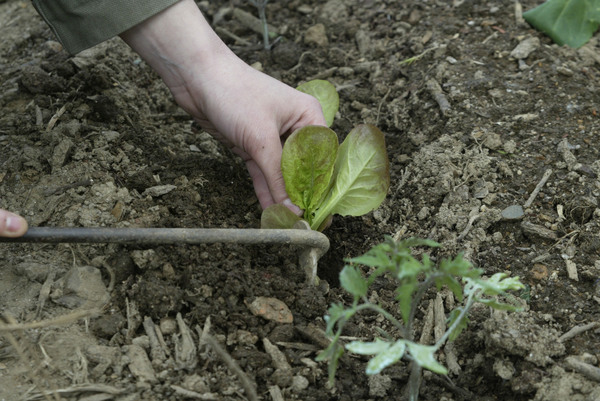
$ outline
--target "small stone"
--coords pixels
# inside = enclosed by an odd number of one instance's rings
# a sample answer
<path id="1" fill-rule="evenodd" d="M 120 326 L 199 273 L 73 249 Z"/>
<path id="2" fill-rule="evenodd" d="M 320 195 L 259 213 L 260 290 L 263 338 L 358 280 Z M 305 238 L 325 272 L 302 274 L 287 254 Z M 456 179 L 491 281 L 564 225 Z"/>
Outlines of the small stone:
<path id="1" fill-rule="evenodd" d="M 576 264 L 572 260 L 568 259 L 566 261 L 565 259 L 567 274 L 570 280 L 579 281 L 578 276 L 577 268 Z"/>
<path id="2" fill-rule="evenodd" d="M 46 279 L 48 272 L 53 268 L 47 264 L 38 263 L 32 262 L 23 262 L 18 264 L 15 268 L 15 272 L 20 275 L 25 275 L 29 280 L 33 282 L 37 282 L 43 284 Z"/>
<path id="3" fill-rule="evenodd" d="M 503 145 L 503 150 L 507 153 L 511 154 L 515 153 L 517 147 L 516 142 L 512 140 L 507 140 Z"/>
<path id="4" fill-rule="evenodd" d="M 502 210 L 501 215 L 502 219 L 512 221 L 521 219 L 524 215 L 524 211 L 521 205 L 512 205 Z"/>
<path id="5" fill-rule="evenodd" d="M 371 49 L 371 42 L 368 33 L 361 29 L 356 32 L 355 37 L 356 42 L 360 55 L 363 56 L 369 53 Z"/>
<path id="6" fill-rule="evenodd" d="M 539 38 L 535 37 L 528 37 L 520 42 L 512 51 L 510 54 L 511 57 L 517 59 L 526 59 L 529 55 L 540 47 L 540 42 Z"/>
<path id="7" fill-rule="evenodd" d="M 525 114 L 521 114 L 513 116 L 513 120 L 516 121 L 529 122 L 534 120 L 538 118 L 539 116 L 538 114 L 534 113 L 527 113 Z"/>
<path id="8" fill-rule="evenodd" d="M 104 139 L 109 143 L 116 141 L 120 136 L 120 133 L 116 131 L 109 130 L 107 131 L 102 131 L 101 133 Z"/>
<path id="9" fill-rule="evenodd" d="M 273 373 L 270 378 L 274 384 L 278 385 L 278 386 L 283 388 L 287 387 L 291 385 L 293 380 L 292 371 L 291 369 L 276 369 Z"/>
<path id="10" fill-rule="evenodd" d="M 473 197 L 477 199 L 482 199 L 486 197 L 489 193 L 489 190 L 485 181 L 480 179 L 475 182 L 472 187 Z"/>
<path id="11" fill-rule="evenodd" d="M 313 12 L 313 8 L 309 5 L 305 4 L 301 4 L 297 9 L 297 10 L 299 13 L 307 15 L 312 13 Z"/>
<path id="12" fill-rule="evenodd" d="M 246 301 L 245 302 L 247 306 L 254 315 L 262 317 L 267 320 L 270 320 L 281 323 L 293 323 L 293 316 L 287 305 L 278 299 L 269 297 L 257 297 L 250 303 Z"/>
<path id="13" fill-rule="evenodd" d="M 369 395 L 372 397 L 386 397 L 387 393 L 391 387 L 392 383 L 390 376 L 386 375 L 379 374 L 375 375 L 369 376 L 368 382 L 369 386 Z"/>
<path id="14" fill-rule="evenodd" d="M 90 326 L 91 330 L 96 336 L 107 339 L 111 338 L 121 330 L 126 325 L 127 321 L 126 319 L 122 314 L 117 312 L 113 314 L 107 315 L 103 315 L 91 321 Z"/>
<path id="15" fill-rule="evenodd" d="M 163 317 L 160 321 L 159 326 L 162 334 L 166 336 L 169 335 L 176 333 L 177 329 L 177 324 L 175 319 L 171 317 Z"/>
<path id="16" fill-rule="evenodd" d="M 565 76 L 569 76 L 569 77 L 574 75 L 574 72 L 570 69 L 566 67 L 562 66 L 560 66 L 556 68 L 556 69 L 558 73 Z"/>
<path id="17" fill-rule="evenodd" d="M 514 374 L 515 374 L 516 370 L 512 363 L 507 360 L 498 359 L 493 363 L 493 368 L 497 375 L 504 380 L 508 380 L 512 379 Z"/>
<path id="18" fill-rule="evenodd" d="M 308 379 L 303 376 L 297 375 L 292 378 L 291 390 L 296 393 L 299 393 L 309 387 L 309 383 Z"/>
<path id="19" fill-rule="evenodd" d="M 487 133 L 483 142 L 483 145 L 488 148 L 492 150 L 499 149 L 502 145 L 502 143 L 500 135 L 495 133 Z"/>
<path id="20" fill-rule="evenodd" d="M 168 184 L 166 185 L 161 185 L 150 187 L 145 190 L 142 195 L 145 196 L 158 197 L 166 194 L 172 191 L 177 188 L 175 185 Z"/>
<path id="21" fill-rule="evenodd" d="M 54 53 L 57 53 L 63 50 L 63 47 L 59 42 L 51 40 L 47 40 L 43 45 L 46 49 Z"/>
<path id="22" fill-rule="evenodd" d="M 541 280 L 545 280 L 548 276 L 548 268 L 544 265 L 539 263 L 535 263 L 537 264 L 534 264 L 530 272 L 533 279 L 536 280 L 540 281 Z"/>
<path id="23" fill-rule="evenodd" d="M 53 297 L 54 302 L 69 308 L 85 307 L 89 308 L 98 307 L 104 304 L 109 299 L 109 294 L 102 280 L 101 274 L 100 270 L 92 266 L 75 266 L 67 273 L 63 279 L 63 285 L 60 292 L 56 292 Z"/>
<path id="24" fill-rule="evenodd" d="M 326 34 L 326 30 L 324 25 L 320 23 L 313 26 L 312 26 L 306 30 L 304 38 L 304 43 L 308 45 L 315 45 L 318 47 L 328 47 L 328 39 Z"/>
<path id="25" fill-rule="evenodd" d="M 152 383 L 157 381 L 156 375 L 148 356 L 142 347 L 135 344 L 127 345 L 127 355 L 130 361 L 128 365 L 130 372 L 141 382 Z"/>
<path id="26" fill-rule="evenodd" d="M 53 171 L 55 171 L 62 167 L 66 162 L 71 152 L 74 145 L 72 141 L 68 138 L 66 138 L 61 141 L 55 147 L 50 161 Z"/>

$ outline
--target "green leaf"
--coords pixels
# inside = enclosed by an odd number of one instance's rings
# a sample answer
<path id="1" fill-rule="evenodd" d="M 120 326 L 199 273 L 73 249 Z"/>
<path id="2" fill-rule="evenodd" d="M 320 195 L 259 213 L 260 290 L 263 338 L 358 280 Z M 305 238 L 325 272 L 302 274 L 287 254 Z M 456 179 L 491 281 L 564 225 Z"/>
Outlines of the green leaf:
<path id="1" fill-rule="evenodd" d="M 464 277 L 478 277 L 482 274 L 482 270 L 473 268 L 472 264 L 467 260 L 463 259 L 462 254 L 458 254 L 454 259 L 445 259 L 441 261 L 439 266 L 439 270 L 447 274 L 455 276 Z"/>
<path id="2" fill-rule="evenodd" d="M 343 269 L 340 273 L 339 277 L 341 286 L 347 291 L 355 297 L 359 298 L 365 296 L 367 293 L 367 282 L 360 272 L 356 267 L 347 265 Z"/>
<path id="3" fill-rule="evenodd" d="M 406 349 L 406 345 L 404 340 L 399 340 L 390 347 L 380 352 L 368 362 L 366 369 L 366 374 L 371 375 L 378 374 L 385 368 L 395 363 L 401 359 L 404 354 Z"/>
<path id="4" fill-rule="evenodd" d="M 374 342 L 369 342 L 353 341 L 347 344 L 345 347 L 348 351 L 358 354 L 363 355 L 369 355 L 378 354 L 385 351 L 389 349 L 392 343 L 377 338 Z"/>
<path id="5" fill-rule="evenodd" d="M 343 355 L 344 349 L 339 343 L 336 338 L 326 349 L 320 352 L 316 358 L 316 361 L 328 361 L 328 371 L 329 382 L 332 386 L 335 379 L 335 375 L 339 362 L 340 357 Z"/>
<path id="6" fill-rule="evenodd" d="M 447 369 L 442 365 L 437 362 L 434 355 L 436 351 L 435 346 L 429 346 L 418 344 L 411 342 L 407 342 L 408 350 L 411 355 L 416 363 L 423 367 L 436 373 L 444 375 L 448 373 Z"/>
<path id="7" fill-rule="evenodd" d="M 379 129 L 371 125 L 359 125 L 350 132 L 339 148 L 333 174 L 333 185 L 320 206 L 316 211 L 310 226 L 314 229 L 318 228 L 326 217 L 333 214 L 359 216 L 367 213 L 378 207 L 382 202 L 387 194 L 390 182 L 389 167 L 384 135 Z"/>
<path id="8" fill-rule="evenodd" d="M 468 291 L 473 291 L 476 289 L 481 289 L 483 295 L 494 296 L 509 290 L 516 290 L 523 289 L 524 285 L 520 282 L 519 277 L 507 277 L 507 274 L 503 273 L 496 273 L 487 280 L 479 279 L 471 279 L 469 278 L 465 279 L 469 288 L 465 290 L 465 294 Z M 470 289 L 472 285 L 473 289 Z"/>
<path id="9" fill-rule="evenodd" d="M 566 44 L 571 47 L 578 48 L 587 42 L 597 30 L 600 25 L 600 2 L 597 0 L 549 0 L 541 5 L 522 14 L 524 19 L 528 22 L 535 28 L 545 33 L 553 39 L 557 44 L 562 45 Z"/>
<path id="10" fill-rule="evenodd" d="M 334 85 L 325 80 L 312 80 L 298 86 L 297 90 L 308 94 L 316 98 L 320 103 L 328 128 L 332 125 L 334 119 L 339 107 L 339 96 Z"/>
<path id="11" fill-rule="evenodd" d="M 338 303 L 334 303 L 329 307 L 327 314 L 324 318 L 326 322 L 326 334 L 333 335 L 334 328 L 336 323 L 340 322 L 340 325 L 342 325 L 355 313 L 355 309 L 353 308 L 346 309 L 343 305 Z"/>
<path id="12" fill-rule="evenodd" d="M 417 287 L 417 283 L 416 280 L 412 281 L 413 280 L 403 283 L 397 290 L 396 298 L 399 302 L 399 307 L 401 314 L 403 320 L 405 324 L 409 324 L 408 320 L 410 316 L 410 313 L 412 301 L 412 296 Z"/>
<path id="13" fill-rule="evenodd" d="M 314 209 L 319 205 L 330 185 L 338 148 L 338 138 L 334 131 L 322 126 L 305 126 L 292 133 L 285 143 L 283 149 L 281 166 L 287 192 L 292 202 L 305 211 L 305 217 L 310 224 Z"/>
<path id="14" fill-rule="evenodd" d="M 467 328 L 469 321 L 468 317 L 465 315 L 458 324 L 454 330 L 449 337 L 449 341 L 454 341 L 463 330 Z M 463 309 L 462 307 L 457 307 L 456 309 L 452 310 L 448 318 L 448 327 L 451 327 L 459 317 Z"/>
<path id="15" fill-rule="evenodd" d="M 274 204 L 264 209 L 261 215 L 261 229 L 291 229 L 298 220 L 301 218 L 295 214 L 287 207 L 281 204 Z"/>
<path id="16" fill-rule="evenodd" d="M 463 289 L 460 283 L 454 277 L 447 275 L 443 275 L 445 276 L 440 277 L 435 280 L 436 288 L 439 290 L 445 285 L 450 289 L 458 301 L 462 301 L 463 297 Z"/>

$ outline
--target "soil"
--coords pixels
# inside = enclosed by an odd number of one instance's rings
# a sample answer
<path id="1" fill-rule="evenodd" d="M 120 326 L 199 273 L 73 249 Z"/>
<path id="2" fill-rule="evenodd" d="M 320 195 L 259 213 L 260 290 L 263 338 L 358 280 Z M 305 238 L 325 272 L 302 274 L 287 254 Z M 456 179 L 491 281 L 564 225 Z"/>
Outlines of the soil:
<path id="1" fill-rule="evenodd" d="M 306 284 L 295 247 L 211 244 L 147 247 L 118 244 L 0 244 L 0 307 L 6 323 L 43 322 L 39 328 L 3 330 L 0 339 L 0 400 L 68 399 L 107 400 L 251 399 L 240 380 L 200 334 L 209 331 L 255 387 L 260 400 L 403 400 L 410 367 L 403 361 L 372 377 L 365 376 L 366 359 L 351 355 L 341 361 L 334 386 L 327 386 L 327 364 L 313 360 L 326 343 L 321 333 L 329 304 L 352 301 L 337 282 L 345 258 L 358 256 L 388 236 L 398 239 L 413 236 L 436 240 L 444 246 L 431 254 L 436 260 L 461 253 L 488 276 L 498 272 L 521 277 L 527 290 L 513 294 L 523 301 L 524 312 L 505 314 L 478 307 L 471 314 L 468 329 L 437 358 L 454 367 L 447 378 L 426 372 L 421 387 L 420 400 L 600 400 L 598 373 L 581 373 L 577 360 L 599 369 L 600 352 L 600 282 L 600 159 L 596 141 L 600 131 L 600 47 L 597 38 L 578 50 L 561 47 L 520 20 L 513 1 L 281 0 L 268 3 L 267 19 L 280 36 L 269 51 L 262 49 L 262 36 L 240 22 L 234 9 L 257 13 L 246 1 L 203 1 L 198 4 L 223 39 L 244 61 L 293 86 L 312 78 L 328 79 L 338 87 L 341 107 L 333 128 L 342 138 L 355 124 L 374 123 L 385 133 L 391 166 L 391 189 L 381 208 L 363 217 L 336 217 L 326 232 L 332 247 L 319 262 L 320 287 Z M 259 228 L 261 211 L 243 163 L 206 133 L 196 131 L 152 70 L 117 38 L 70 58 L 28 2 L 0 0 L 0 207 L 23 214 L 33 226 L 72 227 L 128 227 Z M 345 336 L 371 341 L 386 324 L 375 316 L 364 314 L 350 322 Z M 288 307 L 294 321 L 274 321 L 252 313 L 249 305 L 273 297 Z M 395 313 L 393 283 L 384 279 L 368 294 Z M 417 316 L 419 330 L 434 292 L 430 292 Z M 567 339 L 560 336 L 575 327 L 588 328 Z M 93 317 L 77 314 L 101 306 Z M 535 6 L 538 1 L 523 1 L 524 11 Z"/>

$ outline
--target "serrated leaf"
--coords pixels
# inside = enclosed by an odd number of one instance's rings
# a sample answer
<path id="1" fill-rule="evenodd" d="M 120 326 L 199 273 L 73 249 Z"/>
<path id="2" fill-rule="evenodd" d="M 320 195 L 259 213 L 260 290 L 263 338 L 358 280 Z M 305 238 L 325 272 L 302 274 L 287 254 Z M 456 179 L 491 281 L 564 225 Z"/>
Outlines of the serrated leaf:
<path id="1" fill-rule="evenodd" d="M 386 253 L 380 252 L 371 252 L 355 258 L 348 259 L 349 262 L 363 265 L 371 267 L 383 267 L 391 265 L 391 261 Z"/>
<path id="2" fill-rule="evenodd" d="M 342 346 L 336 341 L 334 341 L 324 350 L 317 355 L 316 361 L 328 361 L 328 374 L 329 382 L 332 386 L 335 380 L 335 375 L 339 362 L 340 357 L 343 355 L 344 350 Z"/>
<path id="3" fill-rule="evenodd" d="M 397 289 L 397 293 L 396 298 L 399 302 L 399 307 L 403 321 L 406 325 L 409 319 L 412 301 L 412 296 L 417 287 L 417 283 L 415 281 L 411 281 L 403 284 Z"/>
<path id="4" fill-rule="evenodd" d="M 367 292 L 367 282 L 360 272 L 356 267 L 347 265 L 343 269 L 340 273 L 339 277 L 341 286 L 347 291 L 354 296 L 358 298 L 365 296 Z"/>
<path id="5" fill-rule="evenodd" d="M 473 280 L 474 285 L 478 287 L 482 290 L 482 294 L 490 296 L 497 295 L 503 292 L 510 290 L 516 290 L 523 289 L 524 285 L 520 282 L 519 277 L 507 277 L 507 274 L 503 273 L 496 273 L 487 280 L 477 279 Z"/>
<path id="6" fill-rule="evenodd" d="M 334 85 L 325 80 L 312 80 L 298 86 L 297 90 L 308 94 L 316 98 L 320 103 L 328 128 L 332 125 L 334 119 L 339 107 L 339 96 Z"/>
<path id="7" fill-rule="evenodd" d="M 479 277 L 481 273 L 481 270 L 473 268 L 472 264 L 467 260 L 463 259 L 462 254 L 458 254 L 454 259 L 445 259 L 441 261 L 439 266 L 439 270 L 445 273 L 453 276 L 466 277 Z"/>
<path id="8" fill-rule="evenodd" d="M 391 343 L 378 338 L 373 342 L 369 342 L 353 341 L 347 344 L 346 344 L 345 348 L 349 351 L 357 354 L 364 355 L 371 355 L 380 353 L 385 351 L 390 348 Z"/>
<path id="9" fill-rule="evenodd" d="M 371 375 L 380 373 L 383 369 L 395 363 L 401 359 L 404 354 L 406 349 L 406 345 L 404 340 L 399 340 L 387 349 L 379 353 L 368 362 L 366 369 L 366 374 Z"/>
<path id="10" fill-rule="evenodd" d="M 553 39 L 557 44 L 561 45 L 566 44 L 571 47 L 578 48 L 587 42 L 598 29 L 600 25 L 600 2 L 596 0 L 549 0 L 541 5 L 522 14 L 524 19 L 535 28 L 545 33 Z"/>
<path id="11" fill-rule="evenodd" d="M 436 348 L 433 346 L 429 346 L 418 344 L 411 342 L 407 343 L 409 353 L 413 357 L 414 361 L 424 368 L 440 374 L 444 375 L 448 373 L 447 369 L 436 360 L 435 357 Z"/>
<path id="12" fill-rule="evenodd" d="M 451 276 L 445 275 L 435 280 L 436 284 L 436 288 L 437 287 L 439 291 L 443 285 L 446 285 L 452 292 L 458 301 L 462 301 L 463 297 L 463 288 L 456 278 Z"/>
<path id="13" fill-rule="evenodd" d="M 334 303 L 329 307 L 327 314 L 324 318 L 326 322 L 326 333 L 329 335 L 333 335 L 334 328 L 336 323 L 341 320 L 345 321 L 351 317 L 354 312 L 354 309 L 347 309 L 340 303 Z"/>

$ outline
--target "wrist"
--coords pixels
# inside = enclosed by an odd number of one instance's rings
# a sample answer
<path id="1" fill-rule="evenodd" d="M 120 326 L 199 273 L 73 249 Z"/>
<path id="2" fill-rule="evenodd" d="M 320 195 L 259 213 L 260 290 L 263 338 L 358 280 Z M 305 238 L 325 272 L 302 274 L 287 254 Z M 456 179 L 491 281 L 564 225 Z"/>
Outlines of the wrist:
<path id="1" fill-rule="evenodd" d="M 213 69 L 216 64 L 225 64 L 219 60 L 232 58 L 233 54 L 214 32 L 196 5 L 192 0 L 182 0 L 125 32 L 120 35 L 122 39 L 146 61 L 161 77 L 170 89 L 190 85 L 197 79 L 197 71 L 205 71 Z"/>

